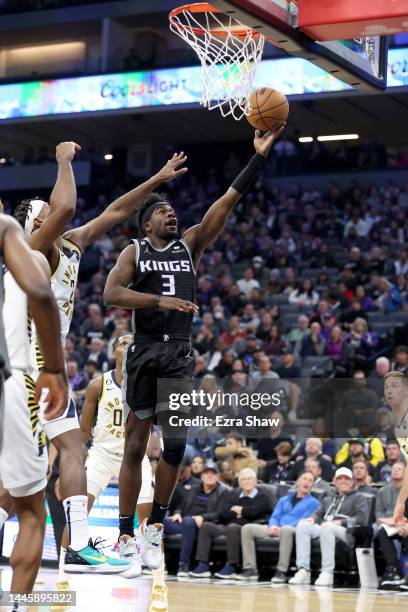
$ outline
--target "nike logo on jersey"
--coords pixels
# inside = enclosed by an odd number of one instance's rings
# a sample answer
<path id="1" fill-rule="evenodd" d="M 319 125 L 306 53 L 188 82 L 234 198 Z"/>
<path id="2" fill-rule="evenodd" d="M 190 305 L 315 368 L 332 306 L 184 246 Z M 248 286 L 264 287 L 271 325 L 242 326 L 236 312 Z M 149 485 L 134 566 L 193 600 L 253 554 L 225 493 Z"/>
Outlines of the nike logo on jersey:
<path id="1" fill-rule="evenodd" d="M 191 265 L 189 260 L 173 261 L 142 260 L 139 264 L 141 272 L 165 271 L 168 272 L 191 272 Z"/>

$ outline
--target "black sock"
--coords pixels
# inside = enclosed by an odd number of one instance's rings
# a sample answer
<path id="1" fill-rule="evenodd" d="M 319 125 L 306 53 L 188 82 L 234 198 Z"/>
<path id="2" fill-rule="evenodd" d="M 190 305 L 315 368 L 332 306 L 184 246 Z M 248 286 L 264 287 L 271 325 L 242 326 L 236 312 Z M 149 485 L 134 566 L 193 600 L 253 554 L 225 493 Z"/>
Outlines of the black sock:
<path id="1" fill-rule="evenodd" d="M 119 518 L 119 522 L 120 536 L 125 535 L 129 535 L 130 537 L 134 537 L 134 514 L 130 515 L 120 515 Z"/>
<path id="2" fill-rule="evenodd" d="M 165 516 L 169 506 L 167 505 L 160 505 L 157 501 L 153 500 L 152 509 L 149 517 L 147 521 L 148 525 L 156 523 L 163 523 Z"/>

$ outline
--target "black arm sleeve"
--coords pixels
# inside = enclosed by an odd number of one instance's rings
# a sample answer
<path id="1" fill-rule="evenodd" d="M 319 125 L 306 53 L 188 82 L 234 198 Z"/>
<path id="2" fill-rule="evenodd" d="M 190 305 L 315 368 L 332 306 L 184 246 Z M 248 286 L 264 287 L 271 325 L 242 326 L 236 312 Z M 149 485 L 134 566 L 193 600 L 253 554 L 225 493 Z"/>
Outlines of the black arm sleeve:
<path id="1" fill-rule="evenodd" d="M 267 158 L 257 152 L 251 159 L 247 165 L 234 180 L 231 186 L 233 188 L 241 194 L 244 194 L 251 185 L 262 169 Z"/>

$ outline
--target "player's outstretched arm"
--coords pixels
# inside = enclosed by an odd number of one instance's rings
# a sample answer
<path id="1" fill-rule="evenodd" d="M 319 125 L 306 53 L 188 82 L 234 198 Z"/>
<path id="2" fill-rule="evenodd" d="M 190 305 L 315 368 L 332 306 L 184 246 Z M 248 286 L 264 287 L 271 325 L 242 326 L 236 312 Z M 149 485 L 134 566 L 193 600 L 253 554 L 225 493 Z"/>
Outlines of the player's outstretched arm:
<path id="1" fill-rule="evenodd" d="M 39 254 L 33 253 L 26 241 L 22 230 L 18 223 L 12 218 L 0 214 L 0 224 L 2 232 L 2 246 L 6 265 L 22 290 L 27 294 L 31 313 L 35 322 L 45 363 L 44 370 L 37 381 L 36 390 L 36 401 L 38 401 L 43 390 L 48 389 L 48 395 L 46 399 L 48 405 L 45 414 L 48 419 L 56 418 L 62 414 L 66 408 L 68 399 L 68 391 L 64 367 L 64 359 L 60 335 L 60 320 L 57 305 L 50 286 L 50 276 L 49 267 L 44 257 L 39 258 Z"/>
<path id="2" fill-rule="evenodd" d="M 177 310 L 183 312 L 190 312 L 194 313 L 198 312 L 198 307 L 190 301 L 180 299 L 156 294 L 149 294 L 135 291 L 128 288 L 133 281 L 135 273 L 135 269 L 136 247 L 132 244 L 125 248 L 120 255 L 115 266 L 111 271 L 108 276 L 104 292 L 104 301 L 106 305 L 119 307 L 127 309 L 158 308 L 165 310 Z"/>
<path id="3" fill-rule="evenodd" d="M 159 172 L 142 184 L 117 199 L 109 205 L 103 213 L 83 226 L 69 231 L 65 236 L 74 242 L 82 250 L 94 242 L 104 234 L 130 217 L 143 203 L 148 196 L 159 187 L 161 183 L 171 181 L 187 172 L 187 168 L 183 166 L 187 159 L 183 152 L 174 155 Z"/>
<path id="4" fill-rule="evenodd" d="M 200 224 L 187 230 L 183 237 L 188 243 L 193 254 L 195 267 L 197 267 L 200 258 L 203 251 L 206 247 L 217 239 L 224 229 L 226 223 L 231 212 L 242 196 L 252 183 L 260 172 L 273 144 L 282 132 L 284 125 L 275 132 L 271 133 L 269 132 L 263 136 L 258 130 L 255 134 L 254 145 L 256 153 L 245 168 L 236 178 L 225 194 L 215 202 L 212 205 L 206 213 Z"/>
<path id="5" fill-rule="evenodd" d="M 408 467 L 405 470 L 403 482 L 402 486 L 400 490 L 394 510 L 394 514 L 393 517 L 395 525 L 402 525 L 407 523 L 408 519 L 404 515 L 405 507 L 405 503 L 408 498 Z"/>
<path id="6" fill-rule="evenodd" d="M 86 391 L 84 403 L 81 411 L 80 426 L 83 444 L 87 446 L 91 433 L 92 427 L 94 424 L 96 416 L 98 404 L 102 391 L 102 377 L 99 377 L 92 380 L 88 385 Z"/>
<path id="7" fill-rule="evenodd" d="M 30 245 L 33 249 L 38 250 L 47 255 L 53 247 L 55 241 L 60 237 L 75 214 L 77 196 L 75 179 L 72 167 L 72 162 L 75 156 L 76 151 L 81 149 L 79 145 L 73 142 L 62 142 L 56 148 L 56 158 L 58 165 L 58 170 L 56 182 L 50 197 L 50 212 L 48 216 L 37 230 L 30 235 L 29 240 Z"/>

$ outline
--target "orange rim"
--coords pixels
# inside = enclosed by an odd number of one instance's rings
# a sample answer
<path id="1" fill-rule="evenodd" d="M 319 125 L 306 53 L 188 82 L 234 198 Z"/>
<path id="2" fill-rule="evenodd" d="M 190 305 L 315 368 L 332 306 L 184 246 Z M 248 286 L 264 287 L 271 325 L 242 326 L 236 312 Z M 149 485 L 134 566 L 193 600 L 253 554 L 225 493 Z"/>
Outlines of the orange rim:
<path id="1" fill-rule="evenodd" d="M 219 37 L 220 38 L 228 36 L 228 32 L 224 30 L 213 29 L 209 30 L 179 23 L 174 19 L 186 11 L 196 14 L 201 13 L 209 13 L 222 14 L 223 12 L 219 9 L 208 3 L 195 3 L 191 4 L 187 4 L 173 9 L 169 14 L 169 20 L 176 28 L 185 30 L 193 33 L 197 35 L 204 35 L 208 33 L 208 31 L 215 37 Z M 261 34 L 249 27 L 242 25 L 242 28 L 233 29 L 233 35 L 239 37 L 246 37 L 250 32 L 254 37 L 258 38 Z"/>

